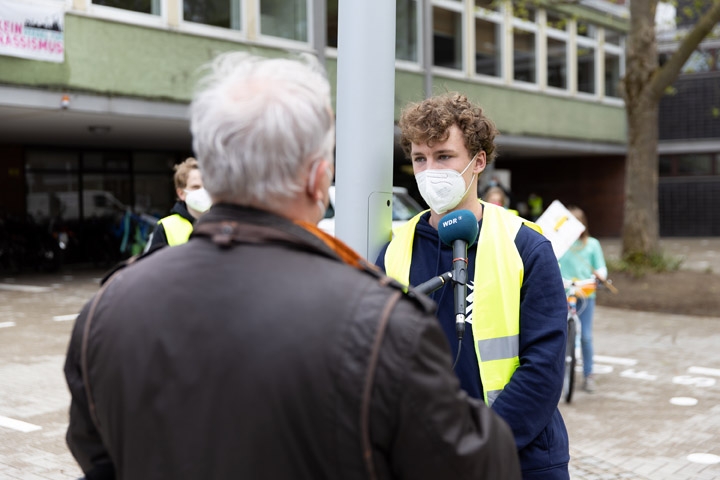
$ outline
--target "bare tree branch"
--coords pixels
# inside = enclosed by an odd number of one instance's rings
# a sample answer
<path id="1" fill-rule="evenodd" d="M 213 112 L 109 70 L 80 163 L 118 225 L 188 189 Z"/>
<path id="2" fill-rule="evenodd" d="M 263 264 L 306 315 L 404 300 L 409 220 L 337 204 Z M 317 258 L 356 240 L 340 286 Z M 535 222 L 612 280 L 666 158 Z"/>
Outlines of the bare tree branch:
<path id="1" fill-rule="evenodd" d="M 711 7 L 698 21 L 693 28 L 684 38 L 678 48 L 671 57 L 661 68 L 657 69 L 648 88 L 652 96 L 659 100 L 663 94 L 666 88 L 670 86 L 675 81 L 679 74 L 681 69 L 692 53 L 702 41 L 713 29 L 720 21 L 720 0 L 714 0 Z"/>

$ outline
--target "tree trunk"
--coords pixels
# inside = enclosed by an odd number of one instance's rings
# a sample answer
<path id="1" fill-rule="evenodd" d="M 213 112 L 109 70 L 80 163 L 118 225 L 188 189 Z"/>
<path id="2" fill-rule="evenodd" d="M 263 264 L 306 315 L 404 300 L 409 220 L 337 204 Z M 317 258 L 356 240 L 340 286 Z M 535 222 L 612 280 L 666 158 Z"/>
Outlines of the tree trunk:
<path id="1" fill-rule="evenodd" d="M 624 80 L 624 89 L 628 126 L 628 151 L 626 161 L 625 192 L 625 203 L 623 225 L 623 258 L 631 256 L 639 260 L 658 251 L 659 235 L 657 198 L 658 194 L 658 119 L 659 97 L 653 87 L 653 77 L 658 69 L 657 46 L 654 23 L 656 0 L 633 0 L 631 4 L 631 27 L 628 37 L 626 56 L 626 74 Z"/>
<path id="2" fill-rule="evenodd" d="M 625 211 L 623 226 L 623 257 L 645 257 L 659 250 L 658 199 L 658 102 L 646 99 L 628 109 L 628 152 L 626 160 L 625 197 Z"/>

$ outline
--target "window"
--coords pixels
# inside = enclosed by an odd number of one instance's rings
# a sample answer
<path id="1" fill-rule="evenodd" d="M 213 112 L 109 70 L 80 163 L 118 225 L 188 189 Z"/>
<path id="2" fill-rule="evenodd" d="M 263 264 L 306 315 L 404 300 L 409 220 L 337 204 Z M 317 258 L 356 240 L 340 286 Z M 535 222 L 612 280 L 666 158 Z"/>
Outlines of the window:
<path id="1" fill-rule="evenodd" d="M 338 30 L 338 0 L 326 0 L 326 10 L 327 14 L 326 19 L 327 37 L 326 42 L 329 47 L 337 48 Z"/>
<path id="2" fill-rule="evenodd" d="M 417 62 L 418 60 L 418 13 L 419 9 L 418 4 L 418 0 L 396 0 L 396 59 Z"/>
<path id="3" fill-rule="evenodd" d="M 620 46 L 623 36 L 620 32 L 608 29 L 605 29 L 605 40 L 606 44 Z"/>
<path id="4" fill-rule="evenodd" d="M 709 154 L 691 154 L 689 155 L 682 155 L 677 158 L 677 175 L 712 175 L 712 156 Z"/>
<path id="5" fill-rule="evenodd" d="M 620 56 L 618 55 L 606 52 L 605 55 L 605 62 L 604 73 L 605 77 L 604 81 L 605 85 L 605 96 L 610 97 L 620 97 L 619 86 L 621 75 L 620 73 L 621 69 Z"/>
<path id="6" fill-rule="evenodd" d="M 497 23 L 479 18 L 475 18 L 475 53 L 476 73 L 486 75 L 497 77 L 502 77 L 502 57 L 502 27 Z"/>
<path id="7" fill-rule="evenodd" d="M 419 9 L 418 0 L 396 0 L 396 59 L 414 62 L 418 62 L 419 14 Z M 327 14 L 326 20 L 327 24 L 327 46 L 337 48 L 338 30 L 338 0 L 326 0 Z"/>
<path id="8" fill-rule="evenodd" d="M 517 4 L 513 10 L 513 64 L 514 68 L 513 73 L 513 79 L 519 81 L 531 83 L 536 83 L 536 45 L 537 27 L 535 23 L 536 13 L 534 9 L 527 6 L 527 4 Z"/>
<path id="9" fill-rule="evenodd" d="M 505 15 L 502 0 L 475 0 L 474 23 L 474 37 L 475 73 L 499 78 L 503 76 L 503 54 L 506 42 L 504 33 Z"/>
<path id="10" fill-rule="evenodd" d="M 547 85 L 556 88 L 567 89 L 567 45 L 566 41 L 548 37 L 547 40 Z"/>
<path id="11" fill-rule="evenodd" d="M 498 10 L 499 5 L 503 2 L 500 0 L 475 0 L 475 6 L 478 7 L 489 10 Z"/>
<path id="12" fill-rule="evenodd" d="M 704 154 L 671 155 L 661 156 L 659 159 L 659 175 L 664 177 L 671 176 L 701 176 L 716 175 L 720 174 L 720 156 L 716 156 L 712 154 Z"/>
<path id="13" fill-rule="evenodd" d="M 583 46 L 578 43 L 577 54 L 577 64 L 578 72 L 577 76 L 578 82 L 578 91 L 588 93 L 595 93 L 595 56 L 596 48 L 589 46 Z"/>
<path id="14" fill-rule="evenodd" d="M 433 65 L 460 70 L 463 68 L 462 51 L 463 29 L 462 16 L 461 12 L 451 11 L 443 8 L 433 7 Z"/>
<path id="15" fill-rule="evenodd" d="M 92 3 L 96 5 L 108 6 L 111 7 L 143 13 L 156 15 L 160 15 L 160 0 L 93 0 Z"/>
<path id="16" fill-rule="evenodd" d="M 306 0 L 260 0 L 260 28 L 262 35 L 278 37 L 292 40 L 308 42 L 308 12 Z"/>
<path id="17" fill-rule="evenodd" d="M 568 82 L 568 48 L 567 17 L 554 12 L 548 11 L 546 17 L 547 47 L 547 76 L 546 81 L 548 86 L 565 90 L 569 87 Z"/>
<path id="18" fill-rule="evenodd" d="M 183 0 L 183 20 L 208 25 L 239 30 L 241 25 L 240 4 L 241 0 Z"/>

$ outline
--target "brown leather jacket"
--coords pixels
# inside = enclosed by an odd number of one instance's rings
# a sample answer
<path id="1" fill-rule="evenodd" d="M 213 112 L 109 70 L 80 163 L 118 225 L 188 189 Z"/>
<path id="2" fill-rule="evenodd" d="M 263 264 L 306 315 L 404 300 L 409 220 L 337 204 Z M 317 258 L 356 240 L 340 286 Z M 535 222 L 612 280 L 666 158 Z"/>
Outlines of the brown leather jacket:
<path id="1" fill-rule="evenodd" d="M 64 371 L 72 396 L 67 442 L 87 478 L 166 479 L 356 479 L 377 478 L 440 479 L 520 479 L 520 473 L 512 433 L 499 417 L 461 391 L 451 368 L 450 351 L 426 297 L 398 293 L 399 287 L 336 244 L 335 249 L 302 226 L 264 212 L 218 204 L 197 223 L 196 232 L 187 244 L 164 249 L 116 273 L 98 301 L 83 346 L 83 336 L 92 300 L 84 307 L 73 330 Z M 377 335 L 384 308 L 390 313 L 383 334 Z M 376 363 L 371 362 L 374 339 L 380 341 Z M 363 411 L 363 392 L 366 387 L 368 401 Z"/>

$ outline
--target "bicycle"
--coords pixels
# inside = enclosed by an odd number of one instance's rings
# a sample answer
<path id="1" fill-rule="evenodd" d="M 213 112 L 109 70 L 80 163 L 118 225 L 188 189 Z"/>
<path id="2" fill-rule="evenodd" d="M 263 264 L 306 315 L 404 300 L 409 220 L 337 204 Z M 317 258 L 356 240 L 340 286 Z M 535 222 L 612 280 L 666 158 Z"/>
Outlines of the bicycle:
<path id="1" fill-rule="evenodd" d="M 580 323 L 579 314 L 582 312 L 577 310 L 577 301 L 578 297 L 585 298 L 596 290 L 596 278 L 584 280 L 571 280 L 573 281 L 564 280 L 566 292 L 568 310 L 567 317 L 567 335 L 565 359 L 565 368 L 562 395 L 567 404 L 571 402 L 575 385 L 575 370 L 577 362 L 576 347 L 577 339 Z"/>

